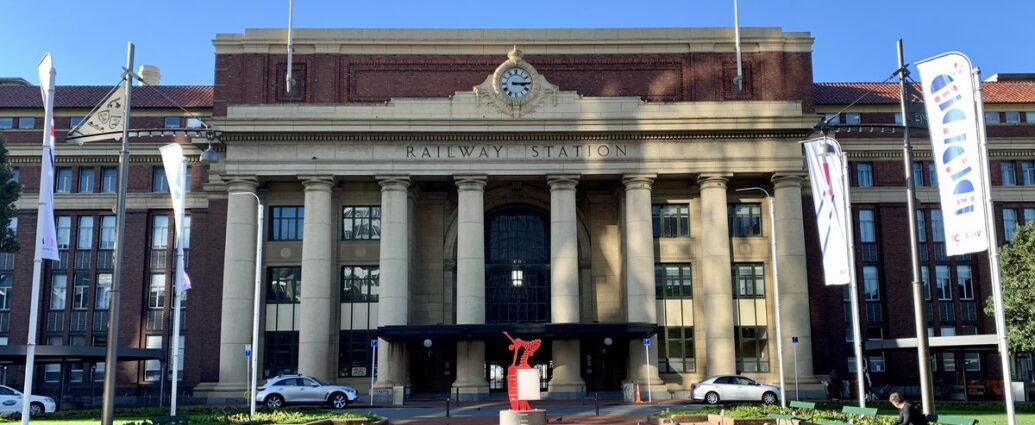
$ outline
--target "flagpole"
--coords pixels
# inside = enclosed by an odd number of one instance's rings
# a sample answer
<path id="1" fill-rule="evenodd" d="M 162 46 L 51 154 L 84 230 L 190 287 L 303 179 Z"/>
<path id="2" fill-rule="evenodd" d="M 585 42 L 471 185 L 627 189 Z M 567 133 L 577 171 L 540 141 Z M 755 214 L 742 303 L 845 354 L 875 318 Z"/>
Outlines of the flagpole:
<path id="1" fill-rule="evenodd" d="M 45 191 L 41 190 L 38 199 L 37 227 L 34 246 L 34 258 L 28 331 L 26 345 L 26 363 L 24 375 L 21 416 L 22 425 L 28 424 L 30 419 L 31 397 L 34 375 L 35 353 L 37 337 L 39 303 L 42 272 L 42 245 L 44 241 L 40 238 L 46 236 L 41 234 L 47 219 L 47 212 L 49 211 L 49 220 L 53 223 L 53 209 L 47 207 L 49 201 L 52 206 L 52 188 L 49 195 L 51 199 L 47 199 Z M 51 64 L 49 71 L 50 78 L 46 83 L 46 97 L 44 101 L 45 110 L 42 153 L 40 159 L 45 163 L 41 167 L 41 188 L 45 182 L 53 182 L 53 106 L 55 92 L 54 82 L 56 75 L 56 71 Z"/>
<path id="2" fill-rule="evenodd" d="M 1003 296 L 1000 273 L 997 233 L 994 218 L 994 211 L 990 181 L 990 165 L 988 159 L 988 146 L 985 131 L 984 110 L 979 68 L 973 68 L 973 81 L 975 96 L 976 115 L 978 122 L 978 136 L 980 144 L 979 155 L 979 163 L 982 169 L 981 180 L 986 203 L 984 212 L 985 216 L 986 232 L 988 240 L 988 252 L 995 316 L 997 338 L 999 355 L 1001 363 L 1001 372 L 1003 376 L 1004 400 L 1006 407 L 1008 425 L 1016 425 L 1014 398 L 1012 391 L 1012 377 L 1010 359 L 1010 354 L 1008 350 Z"/>
<path id="3" fill-rule="evenodd" d="M 184 269 L 182 224 L 183 216 L 175 217 L 174 227 L 176 232 L 176 254 L 175 277 L 172 285 L 174 292 L 173 330 L 171 340 L 172 362 L 171 391 L 170 416 L 176 416 L 178 393 L 178 380 L 180 357 L 181 311 L 182 295 L 183 291 L 180 282 L 183 277 Z M 185 185 L 190 183 L 185 181 L 186 175 L 186 160 L 181 157 L 179 177 L 181 181 L 179 195 L 182 196 L 186 189 Z"/>
<path id="4" fill-rule="evenodd" d="M 120 291 L 120 287 L 124 252 L 126 203 L 129 174 L 129 156 L 128 135 L 130 124 L 132 81 L 132 74 L 134 55 L 134 46 L 132 42 L 128 42 L 127 51 L 127 64 L 123 74 L 123 78 L 125 86 L 125 106 L 122 127 L 119 174 L 119 184 L 116 214 L 116 242 L 114 247 L 112 279 L 105 361 L 102 408 L 102 425 L 113 425 L 115 388 L 115 382 L 117 378 L 117 357 Z"/>
<path id="5" fill-rule="evenodd" d="M 285 88 L 285 93 L 290 94 L 292 93 L 293 79 L 292 75 L 293 69 L 293 42 L 292 38 L 293 34 L 292 24 L 293 16 L 293 0 L 289 0 L 288 34 L 287 51 L 287 64 Z"/>
<path id="6" fill-rule="evenodd" d="M 909 74 L 904 61 L 903 41 L 899 39 L 897 44 L 899 68 L 897 72 L 900 80 L 900 110 L 902 115 L 904 172 L 907 198 L 907 207 L 912 279 L 912 292 L 914 312 L 914 322 L 916 330 L 918 367 L 922 408 L 924 414 L 934 414 L 935 410 L 930 362 L 930 350 L 926 330 L 926 316 L 920 267 L 918 240 L 918 228 L 916 220 L 917 199 L 915 191 L 915 185 L 912 174 L 913 148 L 910 140 L 909 113 L 907 106 L 907 98 L 908 94 L 906 78 Z"/>
<path id="7" fill-rule="evenodd" d="M 841 148 L 840 144 L 834 139 L 828 137 L 827 142 L 833 143 L 837 148 L 841 166 L 843 193 L 845 207 L 844 211 L 843 223 L 849 255 L 849 263 L 850 279 L 849 283 L 852 325 L 853 331 L 853 348 L 856 361 L 857 396 L 859 407 L 865 407 L 864 376 L 862 368 L 863 362 L 862 338 L 860 321 L 858 287 L 855 260 L 854 233 L 854 225 L 852 219 L 852 215 L 847 154 Z"/>

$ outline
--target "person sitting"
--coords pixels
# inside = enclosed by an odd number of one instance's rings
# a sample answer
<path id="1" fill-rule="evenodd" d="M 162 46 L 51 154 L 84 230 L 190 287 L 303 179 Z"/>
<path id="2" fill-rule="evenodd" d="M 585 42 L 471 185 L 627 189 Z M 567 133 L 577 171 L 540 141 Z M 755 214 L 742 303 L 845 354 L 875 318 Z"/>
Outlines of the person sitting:
<path id="1" fill-rule="evenodd" d="M 899 409 L 900 413 L 897 419 L 890 424 L 892 425 L 928 425 L 928 420 L 920 408 L 913 403 L 906 400 L 897 392 L 893 392 L 889 397 L 889 400 L 894 407 Z"/>

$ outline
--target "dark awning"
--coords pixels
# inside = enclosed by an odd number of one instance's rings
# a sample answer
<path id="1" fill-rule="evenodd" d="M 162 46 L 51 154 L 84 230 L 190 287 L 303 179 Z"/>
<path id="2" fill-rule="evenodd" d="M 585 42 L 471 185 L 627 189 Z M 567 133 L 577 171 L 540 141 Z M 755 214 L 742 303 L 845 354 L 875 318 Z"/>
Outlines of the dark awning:
<path id="1" fill-rule="evenodd" d="M 993 334 L 980 334 L 978 335 L 967 335 L 928 337 L 928 345 L 932 350 L 943 351 L 997 351 L 997 336 Z M 865 341 L 865 350 L 870 351 L 903 350 L 915 350 L 917 346 L 917 338 L 899 338 L 897 339 L 884 339 L 878 340 L 872 339 Z"/>
<path id="2" fill-rule="evenodd" d="M 555 324 L 538 323 L 534 324 L 477 324 L 455 325 L 415 325 L 385 326 L 377 329 L 377 336 L 391 342 L 422 341 L 429 337 L 442 340 L 480 340 L 504 338 L 501 332 L 506 331 L 514 337 L 528 339 L 535 338 L 567 340 L 610 337 L 616 340 L 625 339 L 642 339 L 655 334 L 659 328 L 656 324 L 648 323 L 587 323 Z"/>
<path id="3" fill-rule="evenodd" d="M 104 362 L 106 347 L 82 346 L 61 346 L 39 345 L 36 348 L 35 361 L 42 363 L 65 362 Z M 118 361 L 165 360 L 164 349 L 148 349 L 121 347 L 118 350 Z M 25 364 L 27 345 L 14 345 L 12 346 L 0 346 L 0 364 Z"/>

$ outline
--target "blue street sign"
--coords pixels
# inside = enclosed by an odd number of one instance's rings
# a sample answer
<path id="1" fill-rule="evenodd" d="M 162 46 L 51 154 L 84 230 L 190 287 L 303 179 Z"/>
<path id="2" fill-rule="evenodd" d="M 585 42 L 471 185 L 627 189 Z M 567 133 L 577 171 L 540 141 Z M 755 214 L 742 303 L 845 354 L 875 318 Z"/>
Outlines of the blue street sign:
<path id="1" fill-rule="evenodd" d="M 792 339 L 792 343 L 796 344 L 797 343 L 799 342 L 799 338 L 797 336 L 793 336 Z"/>
<path id="2" fill-rule="evenodd" d="M 643 341 L 643 345 L 646 346 L 650 346 L 651 344 L 651 339 L 649 338 L 644 338 Z"/>
<path id="3" fill-rule="evenodd" d="M 246 344 L 244 347 L 244 354 L 246 357 L 250 357 L 252 353 L 252 348 L 251 344 Z"/>
<path id="4" fill-rule="evenodd" d="M 370 346 L 372 347 L 376 347 L 377 345 L 377 339 L 372 339 L 370 342 Z"/>

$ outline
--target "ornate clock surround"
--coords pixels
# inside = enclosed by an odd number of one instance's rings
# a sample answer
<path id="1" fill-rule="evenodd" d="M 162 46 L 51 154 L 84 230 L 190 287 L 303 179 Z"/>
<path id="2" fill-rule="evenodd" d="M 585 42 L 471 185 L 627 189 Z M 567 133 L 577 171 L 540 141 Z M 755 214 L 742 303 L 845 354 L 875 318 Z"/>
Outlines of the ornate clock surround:
<path id="1" fill-rule="evenodd" d="M 485 81 L 472 89 L 479 101 L 485 100 L 499 112 L 514 117 L 518 117 L 535 112 L 549 99 L 556 103 L 556 96 L 559 91 L 559 87 L 551 83 L 530 64 L 522 58 L 523 52 L 515 47 L 508 52 L 508 59 L 499 65 L 492 75 L 488 76 Z M 517 99 L 512 98 L 503 93 L 500 87 L 500 81 L 503 73 L 515 67 L 525 70 L 531 77 L 531 88 L 525 96 Z"/>

